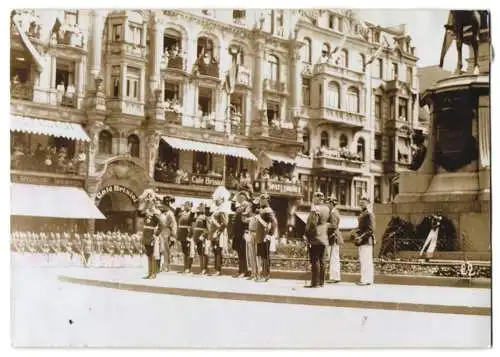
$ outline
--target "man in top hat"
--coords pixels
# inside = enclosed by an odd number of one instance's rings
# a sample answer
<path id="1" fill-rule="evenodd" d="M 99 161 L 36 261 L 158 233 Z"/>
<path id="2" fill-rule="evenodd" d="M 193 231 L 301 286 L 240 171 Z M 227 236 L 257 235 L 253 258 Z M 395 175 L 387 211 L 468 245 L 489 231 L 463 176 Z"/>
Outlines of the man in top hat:
<path id="1" fill-rule="evenodd" d="M 257 252 L 258 261 L 262 268 L 257 270 L 262 271 L 262 276 L 257 276 L 255 281 L 260 282 L 264 281 L 267 282 L 270 278 L 270 252 L 271 240 L 275 240 L 278 233 L 278 226 L 276 216 L 273 210 L 270 206 L 270 196 L 266 193 L 262 193 L 259 198 L 259 204 L 260 208 L 258 213 L 255 215 L 257 223 L 256 230 Z"/>
<path id="2" fill-rule="evenodd" d="M 227 234 L 228 216 L 223 207 L 224 197 L 214 195 L 214 205 L 215 207 L 208 221 L 208 234 L 211 244 L 214 256 L 214 262 L 215 276 L 220 276 L 222 268 L 222 253 L 227 250 Z"/>
<path id="3" fill-rule="evenodd" d="M 208 230 L 207 217 L 206 212 L 207 208 L 205 204 L 201 202 L 197 208 L 197 214 L 196 218 L 193 223 L 193 238 L 196 245 L 197 254 L 199 255 L 200 265 L 200 275 L 206 275 L 208 271 L 208 265 L 209 257 L 208 257 L 210 242 L 207 236 Z"/>
<path id="4" fill-rule="evenodd" d="M 309 254 L 311 265 L 312 274 L 311 285 L 307 286 L 309 288 L 315 288 L 324 286 L 325 273 L 325 269 L 327 258 L 328 234 L 327 236 L 328 223 L 330 218 L 330 208 L 323 203 L 324 197 L 323 192 L 316 192 L 313 197 L 311 212 L 306 223 L 305 234 L 309 247 Z"/>
<path id="5" fill-rule="evenodd" d="M 186 201 L 183 206 L 182 210 L 179 215 L 177 231 L 177 239 L 180 243 L 184 257 L 184 270 L 180 273 L 190 273 L 193 260 L 191 256 L 191 245 L 192 225 L 194 220 L 194 216 L 192 210 L 192 202 Z"/>
<path id="6" fill-rule="evenodd" d="M 161 209 L 162 213 L 161 222 L 161 236 L 162 248 L 160 254 L 163 258 L 163 264 L 162 271 L 169 271 L 170 267 L 170 263 L 171 255 L 170 251 L 171 247 L 175 244 L 175 240 L 177 236 L 177 223 L 174 211 L 172 205 L 175 201 L 174 196 L 166 195 L 163 199 L 163 205 Z"/>
<path id="7" fill-rule="evenodd" d="M 238 255 L 238 275 L 234 276 L 241 278 L 250 275 L 248 270 L 247 259 L 247 241 L 244 236 L 249 234 L 249 222 L 252 212 L 252 206 L 250 202 L 250 197 L 248 192 L 244 191 L 239 191 L 236 196 L 236 202 L 232 204 L 232 210 L 235 212 L 233 228 L 233 236 L 232 249 L 236 251 Z"/>
<path id="8" fill-rule="evenodd" d="M 344 244 L 343 238 L 339 228 L 340 220 L 340 216 L 339 212 L 336 207 L 338 202 L 336 197 L 337 196 L 333 195 L 329 198 L 328 202 L 330 213 L 328 232 L 328 236 L 330 248 L 330 253 L 329 274 L 330 280 L 326 283 L 336 283 L 340 282 L 341 278 L 340 273 L 340 245 Z"/>
<path id="9" fill-rule="evenodd" d="M 373 251 L 373 246 L 375 242 L 374 234 L 375 230 L 375 217 L 369 206 L 370 200 L 367 196 L 363 196 L 360 201 L 360 205 L 362 209 L 360 216 L 358 218 L 358 228 L 355 243 L 358 247 L 360 265 L 361 275 L 361 280 L 356 284 L 364 286 L 373 284 L 374 280 Z"/>

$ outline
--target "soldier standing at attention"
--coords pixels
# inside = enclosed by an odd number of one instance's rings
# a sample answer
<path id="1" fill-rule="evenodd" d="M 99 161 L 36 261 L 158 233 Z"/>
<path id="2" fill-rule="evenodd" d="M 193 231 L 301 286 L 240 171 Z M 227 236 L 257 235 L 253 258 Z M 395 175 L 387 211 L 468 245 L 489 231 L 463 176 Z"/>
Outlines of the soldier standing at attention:
<path id="1" fill-rule="evenodd" d="M 162 224 L 161 238 L 163 242 L 163 264 L 162 271 L 168 272 L 170 268 L 170 263 L 171 255 L 170 251 L 171 247 L 175 244 L 175 240 L 177 235 L 177 223 L 173 209 L 171 205 L 175 202 L 175 198 L 169 195 L 168 195 L 163 198 L 163 204 L 164 206 Z"/>
<path id="2" fill-rule="evenodd" d="M 311 285 L 305 287 L 312 288 L 323 287 L 325 276 L 325 269 L 327 258 L 327 254 L 328 238 L 327 233 L 328 223 L 330 216 L 330 209 L 323 203 L 324 197 L 323 192 L 316 192 L 313 197 L 311 212 L 306 223 L 305 236 L 309 245 L 309 252 L 312 274 Z"/>
<path id="3" fill-rule="evenodd" d="M 196 249 L 199 256 L 200 264 L 200 275 L 206 275 L 208 271 L 208 267 L 209 255 L 208 257 L 210 242 L 207 236 L 208 230 L 206 210 L 206 207 L 204 203 L 200 203 L 197 208 L 197 216 L 193 224 L 193 238 L 196 245 Z"/>
<path id="4" fill-rule="evenodd" d="M 257 259 L 257 228 L 259 224 L 256 215 L 260 209 L 259 204 L 259 200 L 255 200 L 251 203 L 252 209 L 252 213 L 249 219 L 249 235 L 246 237 L 247 241 L 247 250 L 248 264 L 251 269 L 251 276 L 246 279 L 248 280 L 257 280 L 260 278 L 260 274 L 259 267 Z"/>
<path id="5" fill-rule="evenodd" d="M 360 282 L 357 283 L 358 285 L 365 286 L 373 284 L 374 280 L 373 253 L 373 246 L 375 242 L 374 234 L 375 230 L 375 218 L 373 213 L 369 207 L 370 201 L 368 197 L 363 196 L 360 201 L 360 205 L 362 209 L 360 216 L 358 218 L 358 236 L 355 243 L 358 247 L 361 275 Z"/>
<path id="6" fill-rule="evenodd" d="M 215 273 L 212 275 L 220 276 L 222 268 L 222 259 L 223 251 L 227 251 L 228 247 L 227 227 L 228 223 L 228 217 L 222 206 L 224 202 L 224 197 L 214 195 L 214 202 L 215 208 L 208 221 L 208 234 L 211 244 L 214 256 L 214 263 Z"/>
<path id="7" fill-rule="evenodd" d="M 334 194 L 329 199 L 330 216 L 329 220 L 328 237 L 330 248 L 330 255 L 329 274 L 330 280 L 326 283 L 336 283 L 340 282 L 341 278 L 340 253 L 340 246 L 344 244 L 343 238 L 339 228 L 340 220 L 340 216 L 339 212 L 336 207 L 338 201 Z"/>
<path id="8" fill-rule="evenodd" d="M 260 259 L 260 264 L 262 268 L 262 276 L 256 278 L 256 282 L 267 282 L 270 278 L 270 249 L 273 239 L 275 242 L 278 231 L 276 215 L 269 204 L 270 196 L 266 193 L 260 195 L 259 199 L 260 211 L 256 214 L 257 226 L 256 230 L 257 252 L 258 262 Z"/>
<path id="9" fill-rule="evenodd" d="M 194 219 L 192 209 L 192 202 L 186 201 L 183 206 L 183 209 L 179 215 L 177 233 L 177 239 L 180 243 L 184 257 L 184 270 L 179 273 L 190 273 L 193 260 L 191 257 L 191 242 L 190 238 L 192 233 L 192 224 Z"/>
<path id="10" fill-rule="evenodd" d="M 236 251 L 238 255 L 238 265 L 239 269 L 238 273 L 235 277 L 241 278 L 250 276 L 247 261 L 247 241 L 244 237 L 249 234 L 249 222 L 252 212 L 252 205 L 249 201 L 250 197 L 247 191 L 240 191 L 236 197 L 236 202 L 232 204 L 232 209 L 235 213 L 233 228 L 233 236 L 232 249 Z"/>

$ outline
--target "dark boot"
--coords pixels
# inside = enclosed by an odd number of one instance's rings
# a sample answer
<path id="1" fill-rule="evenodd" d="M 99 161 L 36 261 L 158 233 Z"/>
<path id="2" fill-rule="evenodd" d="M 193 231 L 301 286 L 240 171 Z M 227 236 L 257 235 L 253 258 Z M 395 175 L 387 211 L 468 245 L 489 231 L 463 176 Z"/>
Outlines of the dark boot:
<path id="1" fill-rule="evenodd" d="M 155 279 L 157 275 L 158 270 L 157 265 L 157 260 L 153 258 L 151 259 L 152 263 L 152 272 L 150 277 L 148 278 L 151 279 Z"/>

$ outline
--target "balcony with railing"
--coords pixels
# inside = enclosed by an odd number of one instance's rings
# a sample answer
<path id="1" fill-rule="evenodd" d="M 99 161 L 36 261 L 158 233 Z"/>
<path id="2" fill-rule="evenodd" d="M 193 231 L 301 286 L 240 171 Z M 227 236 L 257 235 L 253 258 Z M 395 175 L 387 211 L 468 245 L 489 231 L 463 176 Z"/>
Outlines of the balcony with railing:
<path id="1" fill-rule="evenodd" d="M 265 78 L 267 79 L 264 79 L 264 91 L 272 93 L 287 95 L 287 87 L 285 82 L 278 81 L 269 79 Z"/>
<path id="2" fill-rule="evenodd" d="M 133 43 L 123 41 L 121 42 L 114 42 L 108 43 L 107 48 L 107 53 L 114 55 L 127 55 L 135 57 L 144 58 L 147 56 L 147 49 L 145 46 Z"/>
<path id="3" fill-rule="evenodd" d="M 12 81 L 10 88 L 11 99 L 18 99 L 32 101 L 33 99 L 33 84 L 28 82 L 24 83 Z"/>
<path id="4" fill-rule="evenodd" d="M 359 155 L 350 152 L 346 149 L 326 148 L 323 147 L 316 150 L 313 161 L 313 168 L 321 170 L 329 170 L 342 172 L 346 172 L 354 174 L 361 174 L 365 166 L 365 163 Z"/>
<path id="5" fill-rule="evenodd" d="M 209 131 L 234 135 L 245 135 L 245 124 L 244 115 L 240 113 L 233 113 L 227 118 L 224 117 L 218 118 L 215 113 L 207 114 L 202 114 L 195 116 L 184 114 L 181 112 L 170 109 L 165 111 L 165 119 L 169 125 L 180 128 L 188 128 L 199 129 L 203 131 Z"/>
<path id="6" fill-rule="evenodd" d="M 323 107 L 315 109 L 309 109 L 309 118 L 318 118 L 326 121 L 344 126 L 355 128 L 360 128 L 364 127 L 365 123 L 365 115 L 360 113 L 351 112 L 336 108 L 330 107 Z"/>
<path id="7" fill-rule="evenodd" d="M 161 70 L 172 70 L 176 71 L 185 72 L 186 70 L 186 63 L 185 59 L 183 55 L 175 51 L 171 51 L 165 50 L 165 52 L 162 57 L 160 65 L 161 66 Z"/>
<path id="8" fill-rule="evenodd" d="M 183 169 L 174 170 L 166 165 L 157 164 L 155 167 L 154 177 L 155 181 L 161 183 L 174 187 L 184 187 L 190 189 L 208 191 L 213 190 L 213 187 L 224 186 L 224 181 L 222 173 L 211 172 L 202 174 L 200 173 L 193 173 Z"/>
<path id="9" fill-rule="evenodd" d="M 129 99 L 121 98 L 123 99 L 117 98 L 109 98 L 107 101 L 107 107 L 112 113 L 116 113 L 137 116 L 144 116 L 144 104 L 138 100 Z"/>
<path id="10" fill-rule="evenodd" d="M 219 64 L 213 57 L 212 59 L 205 57 L 207 58 L 200 58 L 197 60 L 193 69 L 193 74 L 196 76 L 202 76 L 214 78 L 219 80 Z"/>
<path id="11" fill-rule="evenodd" d="M 238 65 L 238 73 L 236 79 L 236 85 L 242 85 L 248 87 L 252 86 L 251 85 L 251 74 L 250 69 L 243 65 Z"/>
<path id="12" fill-rule="evenodd" d="M 343 67 L 337 66 L 326 62 L 324 63 L 319 63 L 313 66 L 313 75 L 325 74 L 329 76 L 340 78 L 348 79 L 355 82 L 363 82 L 365 75 L 363 72 L 359 72 L 355 70 Z"/>

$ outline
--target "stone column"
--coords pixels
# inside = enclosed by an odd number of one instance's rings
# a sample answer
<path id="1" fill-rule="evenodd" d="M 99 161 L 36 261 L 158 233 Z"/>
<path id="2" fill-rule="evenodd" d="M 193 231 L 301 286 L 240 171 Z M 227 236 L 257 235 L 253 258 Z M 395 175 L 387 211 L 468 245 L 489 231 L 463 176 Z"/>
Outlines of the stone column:
<path id="1" fill-rule="evenodd" d="M 365 101 L 366 95 L 365 88 L 362 87 L 358 88 L 359 92 L 359 113 L 362 114 L 367 114 L 366 111 L 366 105 Z"/>
<path id="2" fill-rule="evenodd" d="M 263 108 L 263 66 L 265 61 L 265 57 L 264 50 L 265 43 L 264 39 L 257 39 L 255 45 L 255 55 L 253 79 L 253 93 L 252 91 L 253 106 L 252 110 L 253 116 L 252 124 L 261 126 L 261 114 L 260 112 Z"/>
<path id="3" fill-rule="evenodd" d="M 144 67 L 142 69 L 141 67 L 140 78 L 140 102 L 143 103 L 144 103 L 145 99 L 145 89 L 146 75 L 146 71 Z M 160 84 L 160 86 L 157 87 L 160 88 L 161 88 L 161 83 L 160 83 L 159 78 L 161 77 L 158 77 L 158 82 L 155 83 Z M 152 94 L 152 98 L 155 99 L 154 92 Z"/>
<path id="4" fill-rule="evenodd" d="M 295 40 L 292 42 L 291 49 L 290 57 L 292 64 L 291 68 L 292 76 L 292 102 L 292 118 L 300 117 L 301 104 L 302 100 L 302 87 L 301 64 L 301 48 L 304 44 Z"/>
<path id="5" fill-rule="evenodd" d="M 156 18 L 153 25 L 152 34 L 152 44 L 151 49 L 152 53 L 151 57 L 152 61 L 151 63 L 150 82 L 150 90 L 153 94 L 155 89 L 160 88 L 160 73 L 161 59 L 163 52 L 162 48 L 163 34 L 163 22 L 158 18 Z"/>
<path id="6" fill-rule="evenodd" d="M 195 62 L 197 59 L 197 38 L 194 39 L 190 41 L 188 39 L 187 44 L 188 48 L 186 50 L 187 62 L 187 66 L 186 71 L 188 72 L 192 72 L 193 66 Z"/>
<path id="7" fill-rule="evenodd" d="M 101 69 L 102 44 L 102 40 L 104 21 L 104 10 L 94 10 L 92 16 L 92 45 L 91 70 L 91 74 L 95 77 L 100 75 Z"/>
<path id="8" fill-rule="evenodd" d="M 489 135 L 490 131 L 490 120 L 489 107 L 490 105 L 489 96 L 479 96 L 478 121 L 478 133 L 479 155 L 479 169 L 490 168 L 490 139 Z"/>
<path id="9" fill-rule="evenodd" d="M 127 64 L 125 63 L 121 63 L 121 79 L 120 77 L 121 85 L 121 93 L 120 97 L 122 100 L 127 97 L 127 91 L 126 93 L 127 85 Z"/>
<path id="10" fill-rule="evenodd" d="M 252 112 L 252 95 L 250 91 L 247 91 L 245 95 L 244 113 L 244 117 L 242 119 L 242 125 L 244 125 L 244 135 L 246 136 L 250 135 L 251 122 L 252 118 L 251 116 Z"/>
<path id="11" fill-rule="evenodd" d="M 397 94 L 394 97 L 394 110 L 395 120 L 399 120 L 399 98 Z"/>
<path id="12" fill-rule="evenodd" d="M 88 176 L 95 176 L 95 159 L 98 152 L 98 147 L 99 143 L 98 139 L 99 137 L 99 133 L 103 125 L 100 121 L 94 121 L 92 125 L 88 128 L 88 133 L 90 140 L 88 147 L 87 157 L 88 169 Z"/>
<path id="13" fill-rule="evenodd" d="M 156 132 L 151 132 L 146 135 L 147 145 L 147 156 L 146 158 L 149 177 L 152 178 L 154 177 L 154 167 L 158 154 L 159 143 L 160 137 L 160 133 Z"/>
<path id="14" fill-rule="evenodd" d="M 412 106 L 412 100 L 411 95 L 409 99 L 408 97 L 407 108 L 407 112 L 406 114 L 407 118 L 406 119 L 409 124 L 412 129 L 414 125 L 413 124 Z"/>

